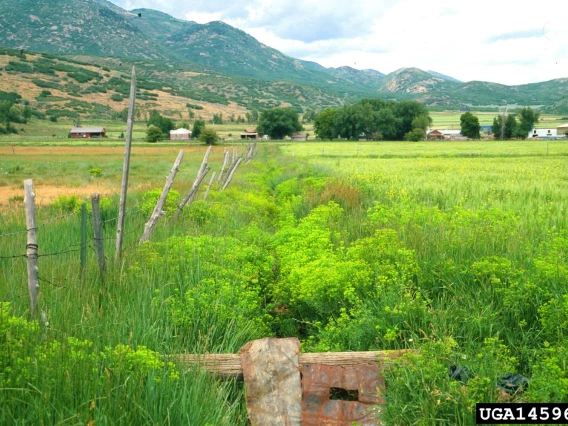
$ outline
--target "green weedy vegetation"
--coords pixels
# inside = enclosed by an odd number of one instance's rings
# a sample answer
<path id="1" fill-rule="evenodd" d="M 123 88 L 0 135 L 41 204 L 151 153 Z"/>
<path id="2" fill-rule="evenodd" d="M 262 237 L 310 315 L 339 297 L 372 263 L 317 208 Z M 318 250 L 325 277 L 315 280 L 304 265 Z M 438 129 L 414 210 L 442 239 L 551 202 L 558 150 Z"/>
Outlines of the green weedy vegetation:
<path id="1" fill-rule="evenodd" d="M 120 265 L 110 265 L 104 281 L 97 274 L 94 256 L 90 254 L 84 280 L 79 273 L 79 253 L 71 252 L 40 260 L 41 305 L 51 323 L 44 329 L 29 319 L 24 258 L 0 260 L 0 424 L 76 422 L 102 424 L 192 424 L 247 425 L 241 384 L 218 381 L 197 370 L 173 363 L 165 355 L 187 352 L 234 353 L 249 340 L 266 336 L 299 337 L 304 351 L 417 349 L 399 360 L 386 373 L 387 388 L 383 419 L 388 425 L 474 425 L 474 403 L 506 400 L 496 386 L 505 373 L 518 373 L 530 379 L 529 389 L 507 397 L 513 401 L 560 402 L 568 400 L 568 214 L 568 147 L 565 142 L 551 143 L 549 149 L 534 142 L 480 143 L 413 143 L 317 143 L 262 145 L 253 161 L 242 167 L 226 192 L 212 190 L 206 203 L 200 200 L 185 209 L 179 221 L 169 221 L 167 213 L 159 223 L 151 242 L 137 244 L 157 191 L 132 195 L 126 227 L 125 255 Z M 74 213 L 38 229 L 40 256 L 77 243 L 80 219 Z M 132 181 L 159 187 L 171 165 L 160 156 L 135 156 Z M 52 176 L 87 175 L 101 159 L 50 162 Z M 22 209 L 16 201 L 0 215 L 0 235 L 25 230 Z M 77 208 L 78 200 L 68 197 L 38 209 L 38 224 Z M 108 257 L 112 257 L 117 198 L 105 201 L 104 239 Z M 4 184 L 19 181 L 30 162 L 21 157 L 0 164 Z M 25 233 L 0 237 L 0 256 L 13 255 L 13 247 L 25 247 Z M 180 193 L 188 188 L 200 161 L 193 160 L 174 185 Z M 468 372 L 467 383 L 451 379 L 447 371 L 453 364 Z M 118 174 L 115 166 L 105 165 L 101 178 Z M 220 168 L 220 154 L 210 158 L 214 170 Z M 170 204 L 175 208 L 175 192 Z"/>

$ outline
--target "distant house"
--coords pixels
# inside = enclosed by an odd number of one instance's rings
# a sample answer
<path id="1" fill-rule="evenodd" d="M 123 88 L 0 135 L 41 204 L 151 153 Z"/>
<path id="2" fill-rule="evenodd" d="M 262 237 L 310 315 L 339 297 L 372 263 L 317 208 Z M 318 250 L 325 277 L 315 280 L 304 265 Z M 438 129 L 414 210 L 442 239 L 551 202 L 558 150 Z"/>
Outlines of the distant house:
<path id="1" fill-rule="evenodd" d="M 89 127 L 73 127 L 68 134 L 72 138 L 99 138 L 106 137 L 106 132 L 105 128 L 99 127 L 87 128 Z"/>
<path id="2" fill-rule="evenodd" d="M 427 139 L 434 140 L 450 140 L 454 141 L 459 140 L 465 140 L 469 139 L 461 134 L 461 130 L 441 129 L 443 130 L 434 130 L 430 132 L 427 132 Z M 432 135 L 432 138 L 429 137 Z"/>
<path id="3" fill-rule="evenodd" d="M 427 133 L 427 140 L 444 140 L 445 138 L 443 133 L 438 130 L 433 130 Z"/>
<path id="4" fill-rule="evenodd" d="M 189 140 L 191 137 L 191 133 L 193 133 L 189 130 L 184 128 L 179 128 L 181 129 L 171 130 L 170 133 L 170 140 Z"/>
<path id="5" fill-rule="evenodd" d="M 568 135 L 568 123 L 557 127 L 557 135 Z"/>
<path id="6" fill-rule="evenodd" d="M 369 138 L 363 131 L 359 136 L 359 141 L 368 141 L 369 139 Z"/>
<path id="7" fill-rule="evenodd" d="M 294 132 L 291 138 L 294 141 L 307 141 L 308 137 L 308 133 Z"/>
<path id="8" fill-rule="evenodd" d="M 528 139 L 535 138 L 553 138 L 557 136 L 557 129 L 532 129 L 528 134 Z"/>
<path id="9" fill-rule="evenodd" d="M 240 139 L 246 140 L 249 139 L 258 139 L 258 133 L 256 128 L 246 128 L 243 133 L 240 134 Z"/>

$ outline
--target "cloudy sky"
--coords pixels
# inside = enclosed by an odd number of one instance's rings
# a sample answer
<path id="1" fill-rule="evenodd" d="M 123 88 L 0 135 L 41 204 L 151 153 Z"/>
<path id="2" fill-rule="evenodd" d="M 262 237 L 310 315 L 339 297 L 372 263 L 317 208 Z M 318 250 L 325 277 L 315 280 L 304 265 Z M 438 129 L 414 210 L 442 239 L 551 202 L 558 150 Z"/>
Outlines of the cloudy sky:
<path id="1" fill-rule="evenodd" d="M 405 66 L 440 72 L 463 81 L 480 80 L 515 85 L 568 77 L 568 0 L 540 0 L 532 2 L 501 0 L 481 0 L 464 2 L 455 0 L 189 0 L 110 0 L 114 3 L 128 10 L 142 7 L 163 11 L 177 18 L 204 23 L 216 20 L 221 20 L 250 34 L 261 42 L 296 58 L 315 61 L 326 67 L 350 66 L 359 69 L 373 68 L 386 74 Z"/>

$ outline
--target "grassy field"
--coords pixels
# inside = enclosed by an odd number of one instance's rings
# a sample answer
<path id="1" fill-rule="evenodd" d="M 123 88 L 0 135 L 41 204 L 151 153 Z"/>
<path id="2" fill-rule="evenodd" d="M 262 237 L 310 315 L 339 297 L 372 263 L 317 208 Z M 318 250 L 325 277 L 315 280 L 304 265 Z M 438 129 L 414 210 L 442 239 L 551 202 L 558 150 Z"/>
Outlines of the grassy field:
<path id="1" fill-rule="evenodd" d="M 77 146 L 46 142 L 40 145 L 0 143 L 0 191 L 21 191 L 22 179 L 33 178 L 38 198 L 43 190 L 86 188 L 77 198 L 52 195 L 37 209 L 41 303 L 50 324 L 43 328 L 30 320 L 24 257 L 26 243 L 22 198 L 11 195 L 0 209 L 0 424 L 144 424 L 247 425 L 242 384 L 211 379 L 201 371 L 165 362 L 163 355 L 187 352 L 236 353 L 247 340 L 268 336 L 300 338 L 303 352 L 416 349 L 386 371 L 387 391 L 382 417 L 388 425 L 473 425 L 475 402 L 565 402 L 568 398 L 568 158 L 567 142 L 317 143 L 261 143 L 254 161 L 238 169 L 230 188 L 222 192 L 216 183 L 206 203 L 199 198 L 174 222 L 169 212 L 162 218 L 150 243 L 137 244 L 155 199 L 147 190 L 161 188 L 180 147 L 187 153 L 172 189 L 183 195 L 191 183 L 203 154 L 203 147 L 137 143 L 133 152 L 124 255 L 119 263 L 113 264 L 117 198 L 123 153 L 108 144 Z M 85 275 L 79 271 L 79 203 L 94 187 L 106 189 L 104 239 L 109 266 L 104 278 L 98 274 L 94 254 L 89 247 Z M 518 374 L 531 381 L 529 386 L 510 389 L 503 384 L 508 373 Z M 211 159 L 212 170 L 219 171 L 223 147 L 218 146 Z M 174 195 L 165 208 L 170 212 L 178 205 Z M 91 173 L 92 168 L 101 168 L 100 177 Z M 451 378 L 450 368 L 463 372 Z"/>

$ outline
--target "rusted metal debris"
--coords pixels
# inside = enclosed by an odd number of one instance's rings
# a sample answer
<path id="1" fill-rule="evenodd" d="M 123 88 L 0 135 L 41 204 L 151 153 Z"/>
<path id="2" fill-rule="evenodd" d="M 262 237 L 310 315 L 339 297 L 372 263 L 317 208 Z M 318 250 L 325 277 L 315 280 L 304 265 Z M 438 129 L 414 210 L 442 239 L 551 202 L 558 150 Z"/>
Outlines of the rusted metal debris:
<path id="1" fill-rule="evenodd" d="M 247 343 L 239 352 L 242 366 L 245 384 L 247 409 L 251 426 L 301 426 L 301 413 L 302 391 L 299 363 L 300 342 L 295 338 L 281 339 L 265 338 Z"/>
<path id="2" fill-rule="evenodd" d="M 362 426 L 373 426 L 378 424 L 377 414 L 371 409 L 385 402 L 378 396 L 384 388 L 384 381 L 379 375 L 379 367 L 375 364 L 365 364 L 347 367 L 317 364 L 302 364 L 302 426 L 350 426 L 355 422 Z M 347 400 L 333 399 L 330 393 L 332 389 L 336 392 L 343 390 Z"/>

